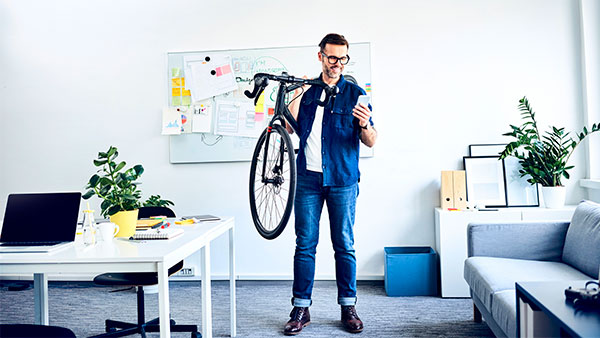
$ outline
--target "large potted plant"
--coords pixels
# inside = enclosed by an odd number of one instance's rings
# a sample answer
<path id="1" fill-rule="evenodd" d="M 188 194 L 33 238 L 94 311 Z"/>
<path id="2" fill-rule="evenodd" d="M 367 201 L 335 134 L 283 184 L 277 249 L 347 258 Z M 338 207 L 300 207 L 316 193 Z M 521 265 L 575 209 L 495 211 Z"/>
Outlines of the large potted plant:
<path id="1" fill-rule="evenodd" d="M 117 147 L 111 146 L 107 152 L 98 152 L 98 159 L 93 161 L 95 166 L 99 168 L 96 174 L 92 176 L 87 184 L 86 189 L 90 189 L 81 197 L 88 199 L 95 195 L 102 199 L 101 208 L 101 214 L 105 217 L 110 217 L 111 222 L 118 224 L 120 229 L 117 237 L 128 237 L 134 235 L 138 213 L 138 209 L 141 205 L 140 201 L 141 195 L 141 191 L 137 188 L 138 183 L 136 181 L 144 171 L 142 165 L 136 165 L 129 169 L 125 169 L 126 164 L 125 160 L 118 163 L 115 161 L 118 155 Z"/>
<path id="2" fill-rule="evenodd" d="M 519 171 L 521 177 L 528 176 L 527 181 L 533 185 L 541 183 L 543 196 L 546 207 L 555 208 L 564 206 L 565 198 L 565 188 L 562 183 L 562 178 L 570 178 L 568 171 L 575 167 L 568 165 L 569 158 L 577 147 L 589 134 L 600 131 L 600 123 L 594 124 L 591 129 L 584 127 L 581 132 L 577 133 L 575 139 L 570 136 L 570 132 L 565 132 L 564 128 L 551 127 L 551 131 L 546 131 L 544 135 L 540 134 L 534 112 L 525 96 L 519 102 L 519 110 L 524 121 L 520 127 L 510 125 L 512 131 L 502 135 L 512 137 L 516 139 L 508 144 L 500 154 L 501 159 L 511 155 L 517 158 L 522 167 Z"/>

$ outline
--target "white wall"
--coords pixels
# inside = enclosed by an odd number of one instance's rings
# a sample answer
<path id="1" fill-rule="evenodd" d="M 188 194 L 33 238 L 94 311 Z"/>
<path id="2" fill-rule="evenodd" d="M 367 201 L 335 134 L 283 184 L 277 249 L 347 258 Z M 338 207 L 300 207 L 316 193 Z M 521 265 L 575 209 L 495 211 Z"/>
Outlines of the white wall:
<path id="1" fill-rule="evenodd" d="M 211 213 L 236 216 L 237 270 L 241 276 L 258 278 L 291 277 L 294 245 L 293 225 L 278 240 L 266 241 L 259 237 L 251 223 L 246 191 L 249 163 L 220 163 L 173 165 L 168 162 L 168 138 L 160 135 L 161 108 L 165 101 L 165 52 L 309 45 L 316 45 L 327 32 L 340 32 L 353 42 L 371 41 L 374 120 L 380 134 L 374 157 L 361 160 L 362 177 L 355 229 L 359 279 L 383 275 L 383 247 L 395 245 L 434 245 L 433 208 L 439 205 L 439 171 L 461 168 L 468 144 L 507 142 L 500 134 L 509 131 L 509 124 L 519 124 L 518 100 L 526 94 L 536 111 L 541 127 L 552 123 L 574 131 L 582 128 L 582 103 L 579 11 L 576 0 L 456 0 L 348 1 L 330 3 L 321 1 L 287 2 L 283 1 L 0 1 L 0 200 L 2 207 L 9 192 L 68 190 L 81 190 L 94 171 L 91 159 L 111 145 L 118 146 L 122 159 L 133 165 L 141 162 L 145 168 L 142 189 L 146 195 L 157 193 L 175 201 L 178 214 Z M 328 236 L 328 224 L 324 216 L 317 265 L 318 277 L 334 277 L 333 255 Z M 575 203 L 584 196 L 576 181 L 585 175 L 584 154 L 576 153 L 571 160 L 576 167 L 568 184 L 568 203 Z M 220 239 L 213 247 L 213 273 L 226 274 L 226 239 Z M 315 58 L 315 72 L 321 67 Z"/>

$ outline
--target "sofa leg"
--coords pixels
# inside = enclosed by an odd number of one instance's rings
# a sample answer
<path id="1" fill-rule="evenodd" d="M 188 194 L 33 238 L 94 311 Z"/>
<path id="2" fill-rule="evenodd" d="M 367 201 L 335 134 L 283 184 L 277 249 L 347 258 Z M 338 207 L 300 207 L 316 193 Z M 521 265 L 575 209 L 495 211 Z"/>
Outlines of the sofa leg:
<path id="1" fill-rule="evenodd" d="M 473 314 L 474 322 L 479 323 L 483 322 L 482 321 L 482 315 L 480 311 L 479 311 L 477 307 L 473 302 Z"/>

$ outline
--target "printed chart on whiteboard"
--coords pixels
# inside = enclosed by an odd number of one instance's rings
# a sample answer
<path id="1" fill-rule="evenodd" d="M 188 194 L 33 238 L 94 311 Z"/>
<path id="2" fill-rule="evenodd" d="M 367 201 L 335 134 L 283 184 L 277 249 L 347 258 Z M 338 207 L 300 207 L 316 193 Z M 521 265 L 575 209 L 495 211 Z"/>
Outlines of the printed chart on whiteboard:
<path id="1" fill-rule="evenodd" d="M 170 162 L 176 163 L 249 161 L 258 138 L 271 119 L 274 111 L 277 89 L 275 82 L 266 88 L 255 106 L 253 100 L 248 99 L 243 93 L 245 89 L 252 90 L 251 81 L 255 73 L 261 72 L 279 74 L 285 71 L 291 75 L 315 77 L 319 75 L 321 67 L 317 57 L 318 46 L 295 47 L 193 52 L 181 52 L 167 53 L 168 93 L 167 97 L 168 105 L 163 109 L 162 128 L 162 135 L 170 135 Z M 344 76 L 355 82 L 371 95 L 370 55 L 370 43 L 350 44 L 349 53 L 351 57 L 350 63 L 345 67 Z M 361 147 L 361 157 L 373 156 L 373 149 Z M 291 137 L 297 146 L 297 137 Z M 287 102 L 292 99 L 291 93 Z M 374 108 L 374 120 L 376 112 Z"/>

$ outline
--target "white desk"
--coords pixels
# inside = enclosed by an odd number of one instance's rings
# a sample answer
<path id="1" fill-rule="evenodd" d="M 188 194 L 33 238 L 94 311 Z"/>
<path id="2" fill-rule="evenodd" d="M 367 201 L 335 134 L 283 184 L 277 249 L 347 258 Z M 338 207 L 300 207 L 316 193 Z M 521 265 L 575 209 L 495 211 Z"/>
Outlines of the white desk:
<path id="1" fill-rule="evenodd" d="M 236 336 L 235 275 L 234 244 L 234 219 L 230 217 L 218 222 L 207 222 L 181 227 L 185 229 L 184 235 L 168 240 L 131 241 L 123 239 L 116 239 L 111 243 L 101 243 L 91 246 L 86 246 L 77 239 L 74 246 L 52 254 L 0 254 L 0 274 L 34 274 L 35 314 L 35 323 L 49 325 L 48 300 L 48 273 L 94 273 L 117 272 L 158 272 L 160 338 L 170 338 L 169 314 L 168 269 L 183 259 L 200 250 L 202 258 L 202 337 L 212 338 L 212 332 L 210 258 L 210 242 L 224 233 L 229 232 L 230 304 L 230 333 L 232 337 Z"/>

